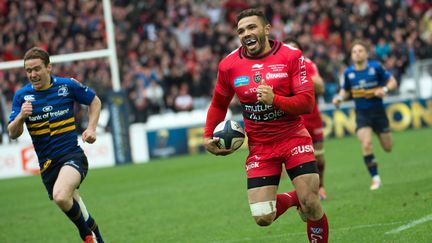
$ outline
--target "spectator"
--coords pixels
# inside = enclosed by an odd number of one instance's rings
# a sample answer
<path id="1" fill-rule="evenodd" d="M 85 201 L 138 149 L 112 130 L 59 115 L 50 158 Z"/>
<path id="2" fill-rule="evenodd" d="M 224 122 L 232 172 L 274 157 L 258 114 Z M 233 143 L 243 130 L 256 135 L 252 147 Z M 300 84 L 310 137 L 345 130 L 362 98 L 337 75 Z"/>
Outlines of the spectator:
<path id="1" fill-rule="evenodd" d="M 205 1 L 189 0 L 181 1 L 167 0 L 142 2 L 135 0 L 129 1 L 117 0 L 113 2 L 112 11 L 120 72 L 121 86 L 127 91 L 132 112 L 133 120 L 145 120 L 142 113 L 138 114 L 136 97 L 147 92 L 137 92 L 136 78 L 143 82 L 145 91 L 154 79 L 163 90 L 166 109 L 161 109 L 160 112 L 168 112 L 174 109 L 174 98 L 180 84 L 186 82 L 197 108 L 208 107 L 203 103 L 210 100 L 213 78 L 219 60 L 238 47 L 239 43 L 231 29 L 231 25 L 236 22 L 233 18 L 238 11 L 250 7 L 255 7 L 264 10 L 274 26 L 271 38 L 281 40 L 288 34 L 296 37 L 305 47 L 307 55 L 316 60 L 324 79 L 328 82 L 326 86 L 326 101 L 330 100 L 336 89 L 341 71 L 348 62 L 349 44 L 354 38 L 363 37 L 368 38 L 376 56 L 389 66 L 395 76 L 400 76 L 406 73 L 413 61 L 432 57 L 432 13 L 430 1 L 423 0 L 403 1 L 364 1 L 344 0 L 312 1 L 283 0 L 274 2 L 250 0 Z M 103 18 L 103 9 L 100 1 L 92 0 L 83 2 L 78 0 L 62 1 L 0 1 L 0 61 L 16 60 L 23 57 L 23 51 L 33 46 L 41 46 L 54 55 L 69 54 L 75 52 L 103 49 L 107 47 Z M 53 73 L 75 77 L 98 91 L 103 102 L 106 92 L 111 89 L 110 70 L 106 59 L 94 59 L 57 64 Z M 4 94 L 9 104 L 13 92 L 20 87 L 25 79 L 25 74 L 16 69 L 3 71 Z M 147 105 L 140 101 L 140 107 L 150 113 L 157 111 L 147 111 L 151 106 L 147 97 Z"/>
<path id="2" fill-rule="evenodd" d="M 177 97 L 175 97 L 174 104 L 175 111 L 191 111 L 193 108 L 193 99 L 189 92 L 189 88 L 188 84 L 184 82 L 180 85 L 179 92 Z"/>

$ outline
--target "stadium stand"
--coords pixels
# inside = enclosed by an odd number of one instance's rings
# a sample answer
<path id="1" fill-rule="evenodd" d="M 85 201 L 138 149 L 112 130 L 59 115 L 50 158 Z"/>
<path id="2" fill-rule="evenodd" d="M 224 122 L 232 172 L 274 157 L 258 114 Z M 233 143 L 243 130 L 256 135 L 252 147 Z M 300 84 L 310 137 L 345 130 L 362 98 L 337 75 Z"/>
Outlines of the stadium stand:
<path id="1" fill-rule="evenodd" d="M 272 38 L 282 40 L 289 34 L 297 37 L 304 46 L 305 54 L 314 60 L 326 82 L 325 102 L 329 102 L 337 90 L 341 73 L 349 61 L 349 45 L 354 38 L 368 39 L 373 57 L 379 59 L 393 74 L 400 81 L 415 61 L 432 57 L 432 4 L 427 0 L 372 1 L 340 0 L 318 1 L 283 0 L 277 1 L 259 0 L 227 0 L 223 1 L 167 0 L 163 1 L 113 0 L 112 7 L 122 88 L 127 92 L 133 122 L 146 122 L 150 115 L 183 110 L 206 108 L 211 96 L 212 87 L 216 81 L 217 65 L 220 59 L 239 46 L 234 30 L 236 13 L 241 9 L 255 7 L 264 10 L 273 27 Z M 0 8 L 0 62 L 21 59 L 26 49 L 35 46 L 43 47 L 53 55 L 101 49 L 106 47 L 102 4 L 97 0 L 81 1 L 77 0 L 63 1 L 9 1 L 1 0 Z M 106 91 L 111 89 L 109 64 L 104 58 L 54 65 L 55 74 L 74 77 L 95 89 L 104 102 Z M 9 107 L 14 91 L 26 83 L 25 73 L 20 69 L 0 70 L 0 91 Z M 178 106 L 179 100 L 190 104 Z M 176 98 L 181 94 L 183 99 Z"/>

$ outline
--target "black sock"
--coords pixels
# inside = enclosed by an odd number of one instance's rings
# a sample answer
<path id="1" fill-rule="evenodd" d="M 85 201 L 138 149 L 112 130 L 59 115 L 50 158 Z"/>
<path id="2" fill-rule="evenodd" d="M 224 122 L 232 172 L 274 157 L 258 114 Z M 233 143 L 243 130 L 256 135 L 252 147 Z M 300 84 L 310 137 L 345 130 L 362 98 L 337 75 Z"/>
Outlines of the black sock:
<path id="1" fill-rule="evenodd" d="M 364 161 L 371 176 L 372 177 L 378 174 L 377 163 L 375 160 L 374 154 L 372 154 L 364 156 Z"/>
<path id="2" fill-rule="evenodd" d="M 81 238 L 84 240 L 87 235 L 91 235 L 92 234 L 90 229 L 87 225 L 85 221 L 79 205 L 78 202 L 75 201 L 75 199 L 73 199 L 73 204 L 71 209 L 67 212 L 65 212 L 65 213 L 74 224 L 75 224 L 79 231 Z"/>
<path id="3" fill-rule="evenodd" d="M 97 224 L 93 218 L 92 218 L 90 214 L 89 213 L 89 217 L 86 222 L 91 231 L 96 235 L 96 239 L 98 243 L 104 243 L 104 242 L 101 235 Z"/>

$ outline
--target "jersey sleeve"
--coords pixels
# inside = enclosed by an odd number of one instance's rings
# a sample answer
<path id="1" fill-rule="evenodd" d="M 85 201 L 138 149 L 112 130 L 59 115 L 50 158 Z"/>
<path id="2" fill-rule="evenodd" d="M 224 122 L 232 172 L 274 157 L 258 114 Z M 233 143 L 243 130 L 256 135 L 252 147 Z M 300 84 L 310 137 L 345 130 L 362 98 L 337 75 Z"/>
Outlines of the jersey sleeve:
<path id="1" fill-rule="evenodd" d="M 71 79 L 70 85 L 71 89 L 76 101 L 80 103 L 80 104 L 89 105 L 93 100 L 96 95 L 94 91 L 90 88 L 74 79 Z"/>
<path id="2" fill-rule="evenodd" d="M 379 82 L 382 86 L 386 85 L 387 81 L 389 80 L 391 76 L 390 72 L 389 72 L 385 69 L 384 68 L 381 64 L 377 62 L 377 66 L 376 71 L 377 69 L 377 74 Z"/>
<path id="3" fill-rule="evenodd" d="M 16 93 L 13 99 L 12 106 L 12 110 L 9 118 L 9 122 L 7 123 L 10 123 L 15 120 L 15 119 L 18 115 L 20 113 L 22 104 L 23 104 L 23 100 L 21 99 L 21 95 L 17 94 Z"/>
<path id="4" fill-rule="evenodd" d="M 348 75 L 349 72 L 345 71 L 343 77 L 344 77 L 343 79 L 342 88 L 347 91 L 350 91 L 351 89 L 351 83 L 349 82 Z"/>
<path id="5" fill-rule="evenodd" d="M 230 86 L 229 76 L 226 70 L 223 69 L 221 64 L 219 64 L 218 72 L 217 77 L 217 82 L 215 88 L 215 92 L 216 92 L 223 95 L 224 96 L 233 96 L 234 92 L 234 91 L 231 85 Z"/>
<path id="6" fill-rule="evenodd" d="M 318 69 L 316 65 L 311 61 L 306 62 L 307 66 L 306 65 L 306 69 L 308 76 L 312 77 L 311 78 L 317 75 L 319 75 Z"/>
<path id="7" fill-rule="evenodd" d="M 221 70 L 219 65 L 218 76 L 218 80 L 215 88 L 213 97 L 207 115 L 205 127 L 204 132 L 204 137 L 212 137 L 214 128 L 225 118 L 228 107 L 234 95 L 234 91 L 229 83 L 229 78 L 225 71 Z"/>
<path id="8" fill-rule="evenodd" d="M 312 77 L 308 72 L 306 61 L 300 50 L 296 50 L 298 51 L 293 52 L 293 55 L 292 59 L 289 64 L 291 73 L 288 73 L 288 75 L 291 75 L 291 85 L 290 85 L 292 93 L 295 94 L 300 93 L 306 91 L 312 91 L 313 93 L 314 88 L 313 83 L 311 77 Z"/>

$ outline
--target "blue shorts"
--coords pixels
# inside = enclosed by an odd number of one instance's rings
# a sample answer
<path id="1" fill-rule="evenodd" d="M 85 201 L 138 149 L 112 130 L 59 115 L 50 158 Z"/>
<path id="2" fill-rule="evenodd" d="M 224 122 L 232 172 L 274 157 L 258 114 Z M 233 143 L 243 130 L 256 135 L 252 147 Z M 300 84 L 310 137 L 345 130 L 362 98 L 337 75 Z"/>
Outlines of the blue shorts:
<path id="1" fill-rule="evenodd" d="M 81 177 L 81 182 L 83 181 L 88 171 L 88 161 L 86 156 L 83 151 L 82 152 L 74 153 L 56 157 L 47 161 L 40 165 L 41 173 L 42 180 L 45 186 L 49 196 L 50 200 L 53 200 L 53 188 L 56 181 L 61 168 L 66 165 L 70 166 L 76 169 L 80 173 Z"/>
<path id="2" fill-rule="evenodd" d="M 361 128 L 366 127 L 371 127 L 376 134 L 385 133 L 386 133 L 390 132 L 389 121 L 386 114 L 384 107 L 376 107 L 378 108 L 362 109 L 356 109 L 356 131 Z"/>

